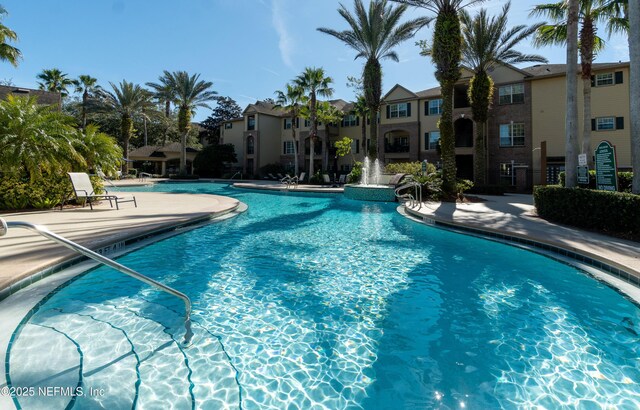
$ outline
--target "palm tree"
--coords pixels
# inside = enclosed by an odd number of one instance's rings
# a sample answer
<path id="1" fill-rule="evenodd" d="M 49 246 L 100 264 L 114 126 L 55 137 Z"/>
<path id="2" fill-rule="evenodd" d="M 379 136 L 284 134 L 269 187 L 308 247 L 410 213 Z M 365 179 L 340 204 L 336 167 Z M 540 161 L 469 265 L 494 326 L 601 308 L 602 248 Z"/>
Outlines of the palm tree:
<path id="1" fill-rule="evenodd" d="M 103 108 L 116 113 L 120 118 L 120 126 L 123 148 L 125 175 L 128 171 L 128 167 L 129 143 L 134 133 L 133 120 L 133 116 L 142 114 L 144 110 L 151 106 L 151 94 L 139 85 L 124 80 L 118 84 L 109 83 L 113 91 L 105 91 L 101 92 L 103 99 Z"/>
<path id="2" fill-rule="evenodd" d="M 82 92 L 82 98 L 81 120 L 82 124 L 80 128 L 85 129 L 87 124 L 87 108 L 89 101 L 90 93 L 94 92 L 101 88 L 97 84 L 97 79 L 92 77 L 89 75 L 80 75 L 78 79 L 73 83 L 76 87 L 76 92 Z"/>
<path id="3" fill-rule="evenodd" d="M 382 76 L 382 71 L 380 60 L 387 58 L 399 62 L 398 54 L 392 50 L 401 43 L 412 37 L 417 30 L 427 24 L 431 20 L 426 18 L 420 18 L 400 23 L 400 19 L 407 9 L 406 5 L 395 7 L 389 6 L 387 0 L 372 0 L 367 11 L 362 0 L 354 0 L 354 14 L 351 14 L 347 8 L 341 4 L 338 12 L 348 23 L 350 30 L 338 31 L 327 28 L 317 28 L 322 32 L 334 36 L 352 48 L 357 52 L 356 58 L 365 58 L 366 62 L 363 69 L 363 83 L 365 98 L 372 117 L 378 112 L 381 104 Z M 373 159 L 377 158 L 377 122 L 373 118 L 370 122 L 370 133 L 371 143 L 369 147 L 369 156 Z"/>
<path id="4" fill-rule="evenodd" d="M 566 103 L 565 142 L 565 186 L 569 188 L 574 188 L 577 184 L 577 155 L 578 145 L 577 136 L 578 132 L 577 93 L 577 83 L 576 74 L 577 70 L 578 38 L 579 0 L 566 0 L 568 4 L 568 13 L 566 30 L 567 34 L 567 61 L 566 76 L 567 80 Z"/>
<path id="5" fill-rule="evenodd" d="M 589 167 L 593 165 L 593 157 L 591 153 L 591 89 L 592 65 L 596 54 L 604 48 L 605 41 L 597 35 L 597 23 L 602 22 L 606 23 L 608 34 L 615 32 L 626 32 L 628 28 L 623 19 L 619 19 L 613 12 L 610 5 L 599 0 L 579 0 L 579 22 L 581 26 L 579 34 L 579 47 L 584 105 L 583 106 L 583 134 L 582 153 L 587 153 Z M 536 46 L 557 45 L 566 45 L 567 35 L 567 8 L 568 4 L 565 0 L 555 3 L 538 5 L 531 11 L 530 15 L 547 17 L 552 20 L 552 24 L 545 24 L 539 27 L 534 43 Z"/>
<path id="6" fill-rule="evenodd" d="M 187 136 L 191 128 L 191 119 L 194 112 L 197 107 L 211 108 L 207 103 L 214 100 L 217 92 L 210 90 L 214 83 L 205 81 L 199 80 L 200 74 L 189 75 L 186 71 L 178 71 L 169 74 L 168 81 L 173 97 L 173 101 L 178 107 L 178 129 L 181 135 L 181 150 L 180 173 L 187 174 L 186 163 Z"/>
<path id="7" fill-rule="evenodd" d="M 68 95 L 68 87 L 75 86 L 74 80 L 70 79 L 67 74 L 56 68 L 45 69 L 35 77 L 40 80 L 38 83 L 40 89 L 61 94 L 60 95 L 59 104 L 59 109 L 62 110 L 62 99 Z"/>
<path id="8" fill-rule="evenodd" d="M 172 74 L 168 71 L 164 69 L 163 75 L 158 78 L 159 82 L 157 83 L 149 82 L 145 84 L 152 89 L 156 98 L 165 104 L 165 115 L 167 118 L 170 117 L 171 111 L 171 104 L 174 98 L 174 91 L 172 87 Z"/>
<path id="9" fill-rule="evenodd" d="M 630 104 L 631 112 L 636 114 L 631 116 L 631 146 L 633 173 L 632 192 L 636 194 L 640 194 L 640 116 L 636 115 L 640 112 L 640 3 L 632 1 L 628 6 L 628 14 L 630 31 L 629 36 L 630 72 L 630 88 L 631 92 L 630 99 Z"/>
<path id="10" fill-rule="evenodd" d="M 94 170 L 99 168 L 108 175 L 114 175 L 118 169 L 123 157 L 122 148 L 118 146 L 117 141 L 112 137 L 105 133 L 100 132 L 99 127 L 93 124 L 89 124 L 82 130 L 76 130 L 78 143 L 74 144 L 75 148 L 85 160 L 87 167 Z"/>
<path id="11" fill-rule="evenodd" d="M 326 101 L 318 103 L 317 117 L 319 122 L 325 123 L 325 138 L 323 142 L 323 166 L 324 170 L 328 170 L 328 156 L 330 147 L 329 138 L 329 130 L 330 124 L 335 124 L 342 120 L 344 116 L 344 112 L 338 109 L 338 108 Z M 337 165 L 337 157 L 336 159 L 336 167 Z"/>
<path id="12" fill-rule="evenodd" d="M 353 104 L 353 113 L 362 119 L 361 124 L 361 136 L 362 146 L 365 147 L 367 138 L 366 133 L 366 122 L 367 118 L 371 118 L 369 114 L 369 108 L 366 101 L 364 95 L 358 95 L 355 102 Z"/>
<path id="13" fill-rule="evenodd" d="M 298 141 L 296 131 L 296 122 L 300 115 L 300 111 L 303 105 L 307 104 L 307 99 L 302 89 L 296 85 L 286 84 L 286 91 L 277 90 L 275 93 L 276 95 L 276 104 L 274 108 L 283 110 L 288 114 L 291 121 L 291 128 L 294 152 L 294 171 L 295 175 L 299 175 Z"/>
<path id="14" fill-rule="evenodd" d="M 333 82 L 332 78 L 325 75 L 324 69 L 307 67 L 302 74 L 295 78 L 294 84 L 302 89 L 304 93 L 308 93 L 308 98 L 309 118 L 311 122 L 311 131 L 309 135 L 310 143 L 310 152 L 309 175 L 313 175 L 314 171 L 314 152 L 315 142 L 317 138 L 318 130 L 317 105 L 317 97 L 319 96 L 327 98 L 332 97 L 334 89 L 330 87 Z"/>
<path id="15" fill-rule="evenodd" d="M 485 127 L 493 94 L 493 81 L 488 74 L 489 69 L 496 65 L 514 64 L 526 62 L 548 62 L 543 56 L 524 54 L 513 49 L 516 45 L 534 33 L 543 23 L 528 27 L 522 24 L 508 29 L 508 15 L 511 3 L 507 2 L 503 7 L 502 11 L 498 16 L 489 18 L 486 9 L 481 9 L 473 18 L 464 10 L 460 13 L 464 43 L 462 53 L 462 59 L 464 64 L 472 69 L 474 75 L 470 82 L 468 94 L 476 127 L 474 166 L 476 184 L 483 185 L 487 183 L 486 166 L 486 140 Z"/>
<path id="16" fill-rule="evenodd" d="M 437 15 L 431 47 L 426 47 L 426 42 L 420 42 L 424 49 L 422 54 L 430 55 L 436 66 L 435 75 L 440 85 L 443 102 L 441 118 L 439 123 L 442 164 L 443 193 L 451 198 L 456 192 L 456 173 L 455 140 L 453 121 L 453 102 L 454 86 L 460 77 L 460 66 L 462 55 L 462 41 L 461 26 L 459 18 L 459 12 L 468 6 L 482 2 L 485 0 L 391 0 L 395 2 L 425 9 Z"/>
<path id="17" fill-rule="evenodd" d="M 0 61 L 7 61 L 15 67 L 17 67 L 19 61 L 22 57 L 21 51 L 17 48 L 7 44 L 7 41 L 17 42 L 18 38 L 17 34 L 12 30 L 7 27 L 0 22 Z M 0 20 L 9 14 L 1 5 L 0 5 Z"/>
<path id="18" fill-rule="evenodd" d="M 0 102 L 0 161 L 3 173 L 26 173 L 32 182 L 37 181 L 45 173 L 59 174 L 70 170 L 75 166 L 84 164 L 84 160 L 74 148 L 75 134 L 73 127 L 74 120 L 49 106 L 43 106 L 38 104 L 36 97 L 17 97 L 9 94 L 5 100 Z"/>

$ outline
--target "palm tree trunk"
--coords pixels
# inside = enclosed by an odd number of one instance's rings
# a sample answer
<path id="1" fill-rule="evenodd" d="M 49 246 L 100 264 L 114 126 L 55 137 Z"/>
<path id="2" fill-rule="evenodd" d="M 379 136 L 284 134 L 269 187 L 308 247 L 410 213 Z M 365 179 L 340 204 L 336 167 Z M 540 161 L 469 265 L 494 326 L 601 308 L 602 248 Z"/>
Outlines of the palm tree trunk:
<path id="1" fill-rule="evenodd" d="M 293 143 L 294 155 L 294 175 L 297 176 L 299 175 L 298 148 L 297 150 L 297 137 L 295 129 L 296 116 L 293 116 L 292 119 L 292 128 L 291 126 Z"/>
<path id="2" fill-rule="evenodd" d="M 311 130 L 310 137 L 310 151 L 309 174 L 309 179 L 314 173 L 314 160 L 315 142 L 317 135 L 317 129 L 318 125 L 317 123 L 316 102 L 316 98 L 315 93 L 312 93 L 310 103 Z"/>
<path id="3" fill-rule="evenodd" d="M 446 194 L 453 195 L 456 191 L 456 175 L 455 138 L 453 123 L 453 104 L 454 82 L 450 81 L 441 81 L 441 92 L 443 101 L 441 118 L 439 124 L 439 128 L 441 136 L 440 140 L 442 161 L 443 190 Z"/>
<path id="4" fill-rule="evenodd" d="M 630 76 L 630 93 L 631 131 L 631 154 L 633 173 L 632 192 L 636 194 L 640 194 L 640 115 L 636 114 L 640 112 L 640 3 L 637 1 L 630 1 L 628 5 L 629 30 Z"/>
<path id="5" fill-rule="evenodd" d="M 191 113 L 189 107 L 185 107 L 181 106 L 179 111 L 178 118 L 178 128 L 181 135 L 181 145 L 180 168 L 180 175 L 187 175 L 186 162 L 186 157 L 187 137 L 190 127 Z"/>
<path id="6" fill-rule="evenodd" d="M 488 113 L 493 95 L 493 81 L 484 70 L 479 70 L 471 80 L 468 95 L 471 105 L 475 127 L 474 160 L 474 179 L 476 184 L 484 186 L 487 182 L 486 149 L 486 125 L 488 117 Z"/>
<path id="7" fill-rule="evenodd" d="M 129 144 L 133 128 L 133 123 L 132 118 L 127 114 L 123 114 L 121 124 L 121 129 L 123 141 L 123 145 L 124 167 L 124 173 L 125 177 L 128 174 L 129 166 L 128 158 L 129 154 Z"/>
<path id="8" fill-rule="evenodd" d="M 595 29 L 593 19 L 588 16 L 584 16 L 582 20 L 582 25 L 579 36 L 580 38 L 580 48 L 581 70 L 583 85 L 583 137 L 581 154 L 587 154 L 587 164 L 589 168 L 593 168 L 593 156 L 591 152 L 591 86 L 592 64 L 594 57 L 594 53 Z"/>
<path id="9" fill-rule="evenodd" d="M 577 89 L 578 25 L 579 0 L 568 0 L 567 39 L 567 69 L 566 76 L 567 80 L 566 99 L 565 145 L 565 186 L 569 188 L 574 188 L 577 184 L 577 152 L 578 148 L 577 99 Z"/>
<path id="10" fill-rule="evenodd" d="M 369 156 L 372 161 L 378 158 L 377 114 L 379 110 L 380 104 L 382 81 L 382 73 L 381 66 L 378 60 L 374 58 L 369 58 L 365 64 L 363 76 L 363 82 L 365 98 L 371 119 L 370 122 L 370 143 L 368 147 L 368 152 Z"/>
<path id="11" fill-rule="evenodd" d="M 86 127 L 87 119 L 87 114 L 86 110 L 88 101 L 88 91 L 86 88 L 83 93 L 82 102 L 82 129 L 83 131 Z"/>
<path id="12" fill-rule="evenodd" d="M 583 137 L 581 153 L 588 155 L 587 156 L 587 164 L 590 169 L 593 168 L 593 154 L 591 151 L 591 84 L 591 76 L 587 77 L 588 78 L 582 77 L 583 87 L 583 117 Z"/>

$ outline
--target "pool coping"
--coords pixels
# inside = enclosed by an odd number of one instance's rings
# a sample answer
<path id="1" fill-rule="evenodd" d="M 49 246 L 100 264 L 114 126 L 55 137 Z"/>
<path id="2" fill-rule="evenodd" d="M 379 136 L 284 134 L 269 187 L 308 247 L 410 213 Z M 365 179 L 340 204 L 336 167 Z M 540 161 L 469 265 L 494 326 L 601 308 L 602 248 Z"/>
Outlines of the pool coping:
<path id="1" fill-rule="evenodd" d="M 337 194 L 343 194 L 344 188 L 340 187 L 310 185 L 300 184 L 296 186 L 288 186 L 275 181 L 269 182 L 264 182 L 258 181 L 261 183 L 251 182 L 237 182 L 232 184 L 233 187 L 243 189 L 248 189 L 268 191 L 273 191 L 283 193 L 291 192 L 292 193 L 299 192 L 314 193 Z"/>
<path id="2" fill-rule="evenodd" d="M 399 205 L 396 209 L 398 213 L 411 220 L 422 224 L 462 234 L 474 236 L 514 246 L 544 255 L 553 259 L 576 267 L 598 280 L 606 283 L 630 298 L 632 302 L 640 307 L 640 272 L 611 260 L 585 250 L 580 250 L 563 246 L 556 242 L 537 239 L 517 233 L 507 233 L 498 229 L 477 227 L 426 215 L 403 205 Z"/>

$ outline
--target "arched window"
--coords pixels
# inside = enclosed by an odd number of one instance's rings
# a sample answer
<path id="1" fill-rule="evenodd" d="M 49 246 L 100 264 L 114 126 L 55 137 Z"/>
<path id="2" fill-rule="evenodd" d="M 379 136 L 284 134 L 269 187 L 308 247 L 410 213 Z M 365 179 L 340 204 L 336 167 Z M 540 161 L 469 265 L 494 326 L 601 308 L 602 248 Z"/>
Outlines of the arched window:
<path id="1" fill-rule="evenodd" d="M 253 155 L 254 153 L 254 138 L 253 136 L 249 136 L 247 139 L 247 155 Z"/>

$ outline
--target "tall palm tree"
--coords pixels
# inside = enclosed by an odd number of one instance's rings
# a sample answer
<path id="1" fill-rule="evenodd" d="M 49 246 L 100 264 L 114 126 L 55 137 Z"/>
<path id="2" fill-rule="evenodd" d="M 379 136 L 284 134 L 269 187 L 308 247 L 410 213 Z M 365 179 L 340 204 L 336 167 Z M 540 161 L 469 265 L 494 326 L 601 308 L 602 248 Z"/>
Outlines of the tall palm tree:
<path id="1" fill-rule="evenodd" d="M 61 94 L 60 95 L 59 104 L 59 109 L 62 110 L 62 99 L 68 95 L 68 87 L 74 86 L 74 80 L 73 80 L 67 76 L 69 75 L 56 68 L 45 69 L 35 77 L 40 80 L 38 83 L 40 89 Z"/>
<path id="2" fill-rule="evenodd" d="M 516 45 L 537 31 L 542 23 L 531 26 L 520 25 L 508 28 L 508 14 L 512 3 L 508 2 L 504 5 L 501 13 L 497 16 L 489 17 L 486 9 L 482 9 L 473 17 L 464 10 L 460 13 L 464 43 L 462 53 L 462 59 L 464 64 L 472 69 L 474 75 L 471 80 L 468 93 L 476 129 L 474 164 L 474 172 L 476 184 L 483 185 L 487 183 L 486 154 L 486 140 L 485 127 L 493 94 L 493 81 L 488 74 L 489 69 L 496 65 L 514 64 L 526 62 L 547 62 L 547 59 L 539 55 L 524 54 L 514 49 Z"/>
<path id="3" fill-rule="evenodd" d="M 94 92 L 101 88 L 97 83 L 97 79 L 92 77 L 89 75 L 80 75 L 78 79 L 74 83 L 76 88 L 76 92 L 81 92 L 82 94 L 81 123 L 82 122 L 81 128 L 84 130 L 87 124 L 87 108 L 89 101 L 90 93 Z"/>
<path id="4" fill-rule="evenodd" d="M 577 68 L 579 11 L 580 7 L 579 0 L 566 0 L 568 5 L 568 13 L 566 30 L 567 34 L 567 60 L 566 77 L 567 81 L 566 100 L 565 143 L 565 186 L 569 188 L 573 188 L 577 186 L 577 165 L 578 143 L 577 139 L 578 135 L 577 90 L 577 80 L 576 76 Z"/>
<path id="5" fill-rule="evenodd" d="M 304 93 L 308 93 L 309 118 L 311 122 L 311 131 L 309 135 L 310 143 L 310 152 L 309 175 L 313 175 L 314 171 L 314 152 L 315 142 L 317 138 L 318 130 L 317 105 L 317 97 L 320 96 L 326 98 L 332 97 L 334 89 L 330 87 L 334 80 L 330 77 L 326 76 L 323 68 L 315 68 L 307 67 L 301 74 L 294 79 L 294 84 L 302 89 Z"/>
<path id="6" fill-rule="evenodd" d="M 152 89 L 156 98 L 160 101 L 165 104 L 165 115 L 167 118 L 170 117 L 171 111 L 171 104 L 174 98 L 174 91 L 172 87 L 172 73 L 164 69 L 163 75 L 159 77 L 158 83 L 149 82 L 145 84 Z"/>
<path id="7" fill-rule="evenodd" d="M 10 41 L 14 42 L 18 41 L 18 37 L 16 33 L 0 22 L 0 61 L 7 61 L 15 67 L 17 67 L 19 60 L 23 57 L 21 52 L 18 48 L 11 46 L 6 42 Z M 0 21 L 9 14 L 1 5 L 0 5 Z"/>
<path id="8" fill-rule="evenodd" d="M 103 108 L 116 113 L 120 117 L 121 127 L 121 136 L 123 144 L 123 149 L 125 173 L 128 173 L 128 167 L 129 143 L 134 133 L 133 118 L 136 115 L 141 115 L 145 109 L 149 109 L 151 105 L 151 94 L 139 85 L 124 80 L 118 84 L 110 83 L 112 91 L 102 91 L 101 94 L 103 98 Z"/>
<path id="9" fill-rule="evenodd" d="M 357 96 L 356 100 L 353 104 L 353 110 L 354 114 L 361 118 L 361 136 L 362 146 L 365 147 L 367 138 L 366 131 L 366 120 L 371 118 L 369 114 L 370 111 L 365 98 L 364 95 L 361 94 Z"/>
<path id="10" fill-rule="evenodd" d="M 631 116 L 631 146 L 633 173 L 632 192 L 636 194 L 640 194 L 640 116 L 636 115 L 640 112 L 640 4 L 636 1 L 632 1 L 628 6 L 628 15 L 630 31 L 629 36 L 630 72 L 630 88 L 631 92 L 630 99 L 630 104 L 631 112 L 636 114 Z"/>
<path id="11" fill-rule="evenodd" d="M 439 124 L 442 164 L 443 193 L 451 198 L 456 192 L 456 175 L 455 138 L 453 122 L 453 104 L 454 86 L 460 77 L 460 66 L 462 55 L 462 41 L 461 26 L 459 18 L 459 12 L 468 6 L 482 2 L 485 0 L 391 0 L 398 3 L 423 8 L 437 16 L 431 46 L 423 48 L 423 54 L 430 55 L 436 66 L 435 76 L 440 85 L 443 102 L 441 116 Z M 423 46 L 427 44 L 422 42 Z"/>
<path id="12" fill-rule="evenodd" d="M 365 97 L 371 116 L 375 117 L 374 113 L 378 113 L 381 103 L 382 77 L 382 71 L 380 60 L 387 58 L 397 62 L 399 61 L 398 55 L 393 49 L 401 43 L 412 37 L 417 30 L 427 24 L 431 20 L 426 18 L 420 18 L 401 23 L 400 20 L 407 9 L 407 5 L 402 5 L 395 8 L 389 5 L 387 0 L 371 0 L 367 11 L 362 0 L 354 0 L 354 15 L 342 3 L 337 11 L 347 22 L 350 28 L 349 30 L 339 31 L 327 28 L 317 28 L 322 32 L 334 36 L 352 48 L 357 52 L 356 58 L 364 58 L 366 62 L 363 69 L 363 84 Z M 371 143 L 369 147 L 369 156 L 373 159 L 377 158 L 377 122 L 373 118 L 370 122 L 370 133 Z"/>
<path id="13" fill-rule="evenodd" d="M 295 175 L 299 175 L 298 141 L 296 131 L 296 122 L 300 115 L 300 111 L 303 105 L 307 104 L 307 99 L 302 88 L 287 83 L 285 91 L 278 90 L 275 92 L 276 96 L 276 104 L 274 108 L 283 110 L 288 114 L 291 121 L 291 128 L 294 152 L 294 169 Z"/>
<path id="14" fill-rule="evenodd" d="M 212 82 L 200 80 L 200 74 L 189 75 L 186 71 L 177 71 L 170 74 L 168 78 L 169 84 L 172 91 L 173 99 L 179 110 L 178 115 L 178 129 L 181 135 L 181 150 L 180 173 L 187 174 L 186 163 L 187 136 L 191 128 L 191 118 L 197 107 L 211 108 L 207 103 L 216 99 L 217 92 L 209 89 L 213 86 Z"/>
<path id="15" fill-rule="evenodd" d="M 593 166 L 593 157 L 591 153 L 591 89 L 592 65 L 596 54 L 604 48 L 605 41 L 597 35 L 597 23 L 605 23 L 609 34 L 616 32 L 625 32 L 629 29 L 624 20 L 617 17 L 613 12 L 610 5 L 600 0 L 579 0 L 579 47 L 583 97 L 584 101 L 583 108 L 583 129 L 582 152 L 587 154 L 589 166 Z M 552 24 L 544 24 L 539 27 L 534 43 L 536 46 L 557 45 L 566 45 L 567 39 L 567 18 L 568 4 L 565 0 L 555 3 L 538 5 L 531 11 L 530 15 L 547 17 L 552 20 Z"/>
<path id="16" fill-rule="evenodd" d="M 330 147 L 329 138 L 329 130 L 330 124 L 335 124 L 341 121 L 345 113 L 327 101 L 323 101 L 318 104 L 317 116 L 319 121 L 325 124 L 325 137 L 323 143 L 323 166 L 324 170 L 328 170 L 329 151 Z"/>

